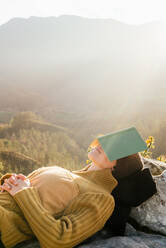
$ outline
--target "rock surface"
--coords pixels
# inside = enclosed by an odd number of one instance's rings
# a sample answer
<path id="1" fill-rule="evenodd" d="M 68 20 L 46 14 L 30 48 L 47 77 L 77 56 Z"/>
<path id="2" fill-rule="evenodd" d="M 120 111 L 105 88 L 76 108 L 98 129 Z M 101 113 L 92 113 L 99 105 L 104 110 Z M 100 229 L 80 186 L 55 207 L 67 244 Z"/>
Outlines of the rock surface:
<path id="1" fill-rule="evenodd" d="M 97 239 L 97 240 L 92 242 L 92 243 L 80 246 L 78 247 L 81 248 L 165 248 L 166 246 L 166 237 L 165 237 L 161 235 L 144 234 L 146 233 L 136 231 L 132 226 L 128 224 L 126 228 L 126 232 L 124 237 L 113 237 L 105 240 L 101 240 Z"/>
<path id="2" fill-rule="evenodd" d="M 166 171 L 164 171 L 161 175 L 153 177 L 156 183 L 157 189 L 157 193 L 154 195 L 148 200 L 137 207 L 132 209 L 131 213 L 131 217 L 135 219 L 141 226 L 145 226 L 154 231 L 159 232 L 165 235 L 166 235 Z"/>
<path id="3" fill-rule="evenodd" d="M 165 169 L 166 171 L 166 163 L 159 161 L 160 160 L 150 159 L 142 157 L 142 162 L 143 160 L 144 166 L 145 168 L 149 168 L 152 174 L 152 175 L 156 176 L 154 175 L 160 175 Z"/>

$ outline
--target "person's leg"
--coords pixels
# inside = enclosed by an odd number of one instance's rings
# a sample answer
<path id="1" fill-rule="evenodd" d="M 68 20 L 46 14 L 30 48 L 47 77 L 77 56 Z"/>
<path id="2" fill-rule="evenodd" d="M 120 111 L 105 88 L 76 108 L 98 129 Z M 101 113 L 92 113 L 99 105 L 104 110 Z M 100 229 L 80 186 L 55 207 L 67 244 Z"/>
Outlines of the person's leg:
<path id="1" fill-rule="evenodd" d="M 117 203 L 115 206 L 115 207 L 114 211 L 112 215 L 107 221 L 103 229 L 104 231 L 105 229 L 105 238 L 111 237 L 114 236 L 124 236 L 126 224 L 128 220 L 131 211 L 131 207 L 121 205 Z M 104 238 L 104 235 L 103 236 Z"/>
<path id="2" fill-rule="evenodd" d="M 0 248 L 5 248 L 5 247 L 1 241 L 0 239 Z"/>

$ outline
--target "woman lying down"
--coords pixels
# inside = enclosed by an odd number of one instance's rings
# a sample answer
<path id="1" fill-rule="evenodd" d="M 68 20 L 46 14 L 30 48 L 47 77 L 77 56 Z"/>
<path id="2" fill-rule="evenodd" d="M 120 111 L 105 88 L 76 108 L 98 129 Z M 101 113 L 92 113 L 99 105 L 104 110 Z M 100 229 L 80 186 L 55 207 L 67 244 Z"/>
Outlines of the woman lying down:
<path id="1" fill-rule="evenodd" d="M 115 200 L 111 193 L 118 184 L 118 180 L 113 176 L 112 172 L 113 168 L 117 166 L 120 159 L 139 152 L 146 149 L 146 145 L 134 127 L 121 130 L 117 132 L 111 133 L 101 136 L 94 140 L 91 144 L 92 150 L 87 154 L 92 163 L 81 170 L 75 171 L 70 171 L 57 166 L 43 167 L 36 170 L 31 173 L 27 177 L 21 174 L 6 174 L 1 179 L 0 208 L 0 226 L 1 240 L 5 248 L 10 248 L 21 242 L 32 239 L 36 237 L 40 243 L 41 248 L 67 248 L 74 247 L 101 229 L 102 229 L 108 219 L 111 218 L 115 205 Z"/>

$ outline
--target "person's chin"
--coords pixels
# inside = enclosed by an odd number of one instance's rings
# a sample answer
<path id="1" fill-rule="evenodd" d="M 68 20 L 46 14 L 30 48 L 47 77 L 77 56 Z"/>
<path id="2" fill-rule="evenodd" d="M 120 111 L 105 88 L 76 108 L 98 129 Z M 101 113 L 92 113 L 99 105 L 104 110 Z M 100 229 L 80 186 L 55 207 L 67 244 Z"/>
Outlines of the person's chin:
<path id="1" fill-rule="evenodd" d="M 91 161 L 93 158 L 93 151 L 90 151 L 88 154 L 88 157 Z"/>
<path id="2" fill-rule="evenodd" d="M 95 157 L 88 156 L 89 158 L 95 165 L 96 166 L 100 168 L 102 168 L 102 166 L 93 158 Z"/>

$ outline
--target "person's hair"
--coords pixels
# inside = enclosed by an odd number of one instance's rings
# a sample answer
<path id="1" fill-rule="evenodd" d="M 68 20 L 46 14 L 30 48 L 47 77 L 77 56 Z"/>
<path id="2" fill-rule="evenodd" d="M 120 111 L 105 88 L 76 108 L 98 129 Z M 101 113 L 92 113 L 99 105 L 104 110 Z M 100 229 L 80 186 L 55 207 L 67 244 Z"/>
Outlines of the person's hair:
<path id="1" fill-rule="evenodd" d="M 143 161 L 140 154 L 138 153 L 130 155 L 129 156 L 118 159 L 117 158 L 117 163 L 113 171 L 113 175 L 118 179 L 128 176 L 134 173 L 143 168 Z"/>

